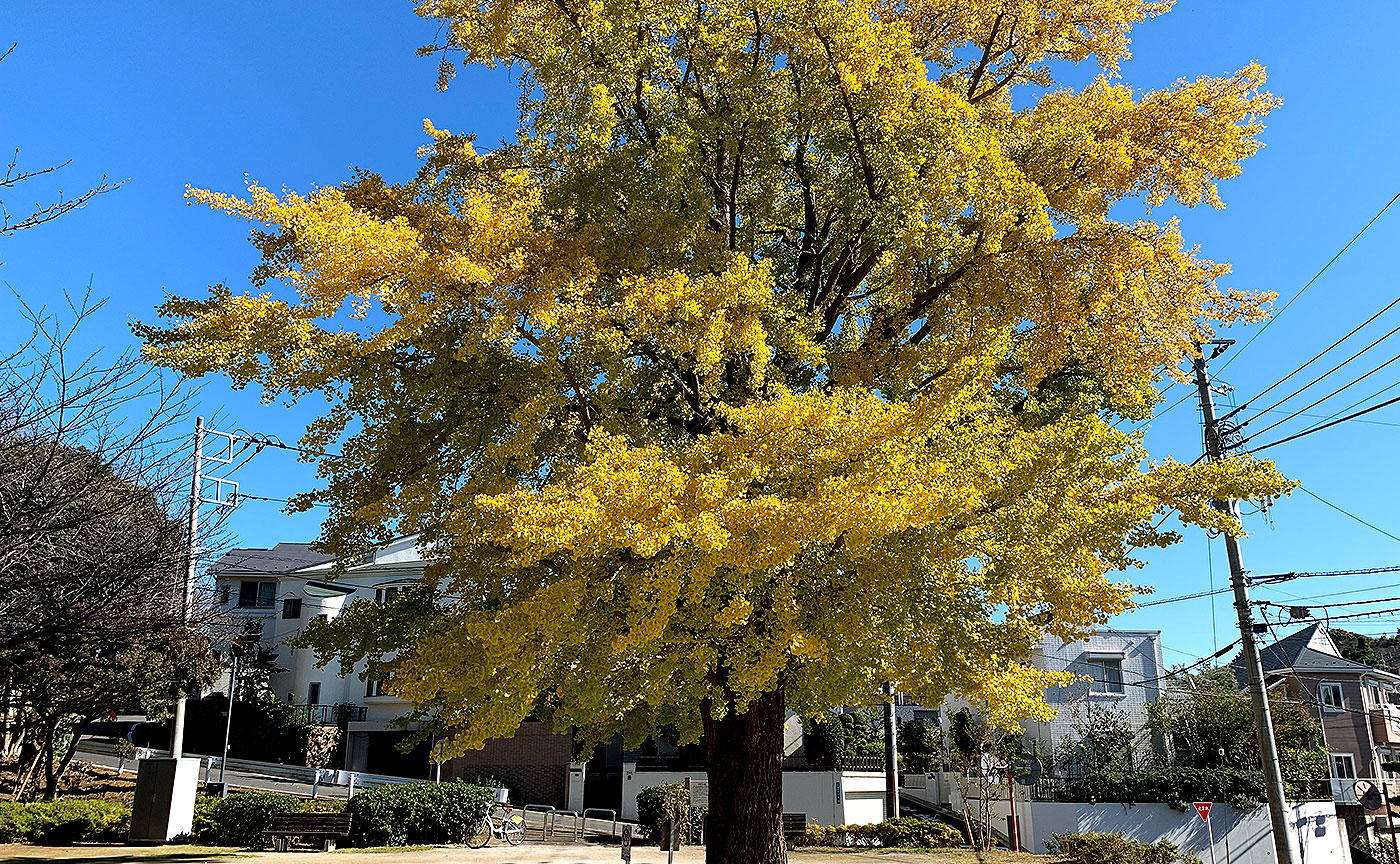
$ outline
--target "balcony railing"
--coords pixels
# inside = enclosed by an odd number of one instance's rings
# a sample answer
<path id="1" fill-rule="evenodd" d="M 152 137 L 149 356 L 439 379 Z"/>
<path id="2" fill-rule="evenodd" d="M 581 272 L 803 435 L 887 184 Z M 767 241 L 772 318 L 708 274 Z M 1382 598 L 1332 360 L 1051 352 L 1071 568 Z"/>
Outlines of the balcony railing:
<path id="1" fill-rule="evenodd" d="M 1377 744 L 1386 745 L 1400 744 L 1400 706 L 1393 705 L 1388 703 L 1370 709 L 1370 718 L 1373 736 Z"/>
<path id="2" fill-rule="evenodd" d="M 365 706 L 350 704 L 330 704 L 328 705 L 297 705 L 291 706 L 294 713 L 300 718 L 304 718 L 312 725 L 329 725 L 344 726 L 351 722 L 360 722 L 365 720 L 367 710 Z"/>

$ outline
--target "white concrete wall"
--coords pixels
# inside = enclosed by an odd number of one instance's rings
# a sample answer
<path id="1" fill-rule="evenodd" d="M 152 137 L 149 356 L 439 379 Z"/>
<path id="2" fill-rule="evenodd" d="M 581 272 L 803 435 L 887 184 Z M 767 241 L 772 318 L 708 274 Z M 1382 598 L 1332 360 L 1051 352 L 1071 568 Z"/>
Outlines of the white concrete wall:
<path id="1" fill-rule="evenodd" d="M 805 813 L 808 821 L 823 825 L 864 824 L 884 821 L 884 778 L 880 772 L 785 771 L 783 775 L 783 812 Z M 684 772 L 651 770 L 638 770 L 634 763 L 626 763 L 623 770 L 622 819 L 635 820 L 637 816 L 636 796 L 643 787 L 684 782 L 687 777 L 695 781 L 708 781 L 705 771 Z"/>
<path id="2" fill-rule="evenodd" d="M 1147 843 L 1166 838 L 1186 851 L 1198 855 L 1204 863 L 1211 861 L 1207 827 L 1193 809 L 1183 813 L 1163 804 L 1087 804 L 1038 802 L 1019 808 L 1023 848 L 1033 852 L 1045 852 L 1044 844 L 1054 833 L 1090 831 L 1121 834 Z M 1268 812 L 1263 806 L 1244 813 L 1225 804 L 1215 804 L 1211 812 L 1211 825 L 1216 843 L 1216 859 L 1219 864 L 1273 864 L 1275 858 Z M 1292 805 L 1293 842 L 1301 844 L 1303 864 L 1351 864 L 1343 832 L 1330 802 L 1307 802 Z"/>

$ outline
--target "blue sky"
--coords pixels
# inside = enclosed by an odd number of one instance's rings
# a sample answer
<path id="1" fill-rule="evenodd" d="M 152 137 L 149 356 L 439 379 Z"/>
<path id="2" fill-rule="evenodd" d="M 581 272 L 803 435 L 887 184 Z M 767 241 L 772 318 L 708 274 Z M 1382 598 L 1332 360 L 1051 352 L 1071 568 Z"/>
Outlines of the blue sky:
<path id="1" fill-rule="evenodd" d="M 50 184 L 34 183 L 10 204 L 45 199 L 55 189 L 79 191 L 106 177 L 127 180 L 123 188 L 56 222 L 0 240 L 0 339 L 19 336 L 16 294 L 34 305 L 56 305 L 65 290 L 111 299 L 86 336 L 92 347 L 114 352 L 134 345 L 126 324 L 146 318 L 167 293 L 200 296 L 214 282 L 242 290 L 257 259 L 243 224 L 184 203 L 185 184 L 237 192 L 249 176 L 270 187 L 302 190 L 339 183 L 358 165 L 397 179 L 413 174 L 423 118 L 489 142 L 513 135 L 517 95 L 506 71 L 465 70 L 446 94 L 435 91 L 435 60 L 413 55 L 437 30 L 412 14 L 410 2 L 261 2 L 158 4 L 10 4 L 0 25 L 0 42 L 19 45 L 0 67 L 0 149 L 19 148 L 22 168 L 73 160 Z M 1387 52 L 1361 48 L 1360 34 L 1394 32 L 1400 25 L 1398 4 L 1355 4 L 1348 15 L 1303 2 L 1195 1 L 1137 29 L 1123 79 L 1143 90 L 1204 74 L 1227 74 L 1253 59 L 1264 63 L 1283 106 L 1270 117 L 1265 147 L 1223 191 L 1228 209 L 1182 211 L 1185 235 L 1210 257 L 1233 262 L 1232 285 L 1292 295 L 1400 189 L 1400 164 L 1394 157 L 1397 116 Z M 1398 203 L 1220 376 L 1242 402 L 1400 295 L 1390 260 L 1400 229 Z M 1390 449 L 1400 417 L 1398 405 L 1270 451 L 1284 472 L 1317 495 L 1400 537 L 1400 509 L 1393 494 L 1400 472 Z M 1299 492 L 1262 515 L 1247 516 L 1246 566 L 1256 574 L 1400 565 L 1400 543 Z M 1113 627 L 1162 629 L 1169 662 L 1182 662 L 1232 641 L 1233 610 L 1225 596 L 1152 607 L 1118 617 Z M 1184 543 L 1143 555 L 1148 566 L 1131 577 L 1167 598 L 1227 584 L 1223 543 L 1187 529 Z M 209 379 L 200 393 L 200 408 L 223 429 L 240 428 L 293 441 L 320 405 L 261 405 L 257 393 L 234 391 L 221 379 Z M 249 501 L 228 523 L 242 546 L 315 538 L 316 515 L 286 516 L 273 504 Z M 282 498 L 308 487 L 311 471 L 285 452 L 266 451 L 237 472 L 245 493 Z M 1190 399 L 1149 423 L 1146 440 L 1154 456 L 1194 460 L 1202 447 L 1198 412 Z M 1381 576 L 1299 580 L 1256 595 L 1277 600 L 1366 589 L 1339 599 L 1400 596 L 1400 573 Z M 1324 417 L 1400 379 L 1399 362 L 1314 410 Z M 1327 382 L 1337 386 L 1395 354 L 1388 341 Z M 1399 307 L 1357 337 L 1357 349 L 1400 323 Z M 1396 632 L 1400 618 L 1341 625 L 1363 632 Z M 1275 431 L 1280 435 L 1303 428 L 1296 419 Z"/>

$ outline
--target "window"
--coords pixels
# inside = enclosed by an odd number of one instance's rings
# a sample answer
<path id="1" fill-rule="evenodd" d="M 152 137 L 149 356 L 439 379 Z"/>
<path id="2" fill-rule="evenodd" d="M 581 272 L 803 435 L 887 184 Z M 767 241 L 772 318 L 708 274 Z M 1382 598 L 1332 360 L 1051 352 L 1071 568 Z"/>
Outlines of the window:
<path id="1" fill-rule="evenodd" d="M 302 603 L 302 598 L 289 598 L 283 600 L 282 611 L 282 619 L 298 619 L 301 617 Z"/>
<path id="2" fill-rule="evenodd" d="M 1341 683 L 1319 683 L 1318 690 L 1318 698 L 1324 709 L 1338 711 L 1343 710 L 1344 706 L 1342 688 Z"/>
<path id="3" fill-rule="evenodd" d="M 1331 755 L 1331 765 L 1332 777 L 1335 779 L 1354 779 L 1356 776 L 1354 758 L 1351 754 L 1337 754 L 1335 753 Z"/>
<path id="4" fill-rule="evenodd" d="M 1368 684 L 1370 699 L 1373 706 L 1380 706 L 1383 704 L 1381 696 L 1381 690 L 1379 684 L 1370 681 Z"/>
<path id="5" fill-rule="evenodd" d="M 383 695 L 382 681 L 374 680 L 367 682 L 366 697 L 375 697 Z"/>
<path id="6" fill-rule="evenodd" d="M 1089 685 L 1089 692 L 1101 694 L 1123 694 L 1122 661 L 1118 659 L 1098 658 L 1091 658 L 1084 661 L 1085 673 L 1093 679 Z"/>
<path id="7" fill-rule="evenodd" d="M 276 583 L 260 581 L 242 581 L 240 585 L 238 608 L 273 608 L 275 603 Z"/>
<path id="8" fill-rule="evenodd" d="M 307 705 L 320 705 L 320 694 L 321 686 L 320 682 L 310 682 L 308 689 Z"/>
<path id="9" fill-rule="evenodd" d="M 402 589 L 400 586 L 390 586 L 392 587 L 381 588 L 376 590 L 376 602 L 382 604 L 388 603 L 392 601 Z"/>

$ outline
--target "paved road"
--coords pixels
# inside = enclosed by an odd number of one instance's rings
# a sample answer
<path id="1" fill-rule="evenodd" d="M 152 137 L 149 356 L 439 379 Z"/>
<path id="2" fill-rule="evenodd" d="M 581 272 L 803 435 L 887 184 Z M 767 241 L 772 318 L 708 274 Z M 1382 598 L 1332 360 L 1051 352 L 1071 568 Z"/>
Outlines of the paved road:
<path id="1" fill-rule="evenodd" d="M 273 778 L 230 767 L 226 778 L 231 788 L 280 792 L 308 797 L 313 793 L 311 784 Z M 88 739 L 79 742 L 77 759 L 104 767 L 116 769 L 119 761 L 104 742 Z M 348 797 L 348 787 L 321 784 L 318 791 L 319 797 L 344 799 Z M 210 780 L 217 782 L 219 778 L 218 764 L 208 776 Z M 134 771 L 133 761 L 125 760 L 126 771 Z"/>

